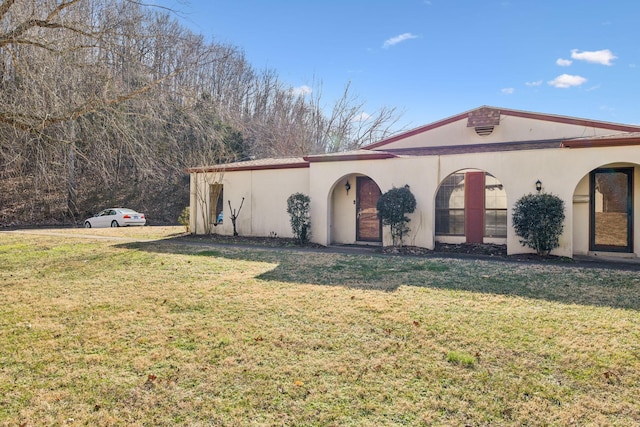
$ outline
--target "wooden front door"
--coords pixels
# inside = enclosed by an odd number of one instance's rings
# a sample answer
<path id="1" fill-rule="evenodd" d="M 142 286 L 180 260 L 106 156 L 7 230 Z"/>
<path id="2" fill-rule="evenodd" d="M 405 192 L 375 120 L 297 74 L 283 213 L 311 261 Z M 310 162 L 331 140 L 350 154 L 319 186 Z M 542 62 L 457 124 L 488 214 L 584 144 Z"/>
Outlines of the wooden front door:
<path id="1" fill-rule="evenodd" d="M 467 243 L 483 243 L 484 229 L 484 214 L 485 172 L 469 172 L 465 174 L 465 231 Z"/>
<path id="2" fill-rule="evenodd" d="M 590 250 L 594 251 L 633 252 L 633 168 L 612 168 L 594 170 L 590 175 Z"/>
<path id="3" fill-rule="evenodd" d="M 357 177 L 356 180 L 356 239 L 358 241 L 377 242 L 381 242 L 381 221 L 377 216 L 377 202 L 381 194 L 381 192 L 377 184 L 370 177 Z"/>

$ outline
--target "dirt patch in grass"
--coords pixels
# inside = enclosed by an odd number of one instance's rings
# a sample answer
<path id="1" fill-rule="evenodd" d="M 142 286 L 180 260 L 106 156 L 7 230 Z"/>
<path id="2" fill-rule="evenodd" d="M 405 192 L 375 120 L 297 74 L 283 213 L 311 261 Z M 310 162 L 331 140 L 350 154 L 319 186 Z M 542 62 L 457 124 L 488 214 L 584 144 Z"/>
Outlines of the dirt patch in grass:
<path id="1" fill-rule="evenodd" d="M 449 253 L 458 253 L 479 255 L 492 256 L 507 256 L 507 250 L 506 245 L 488 244 L 463 243 L 461 244 L 449 244 L 437 242 L 435 250 L 438 252 Z"/>
<path id="2" fill-rule="evenodd" d="M 574 261 L 570 258 L 551 255 L 543 256 L 533 253 L 525 253 L 521 254 L 507 255 L 507 245 L 466 243 L 458 244 L 447 244 L 436 242 L 435 252 L 443 254 L 452 254 L 469 255 L 483 257 L 494 257 L 500 259 L 516 261 L 524 261 L 552 263 L 570 263 Z"/>
<path id="3" fill-rule="evenodd" d="M 485 256 L 507 257 L 506 245 L 484 244 L 450 244 L 436 243 L 435 250 L 414 246 L 404 246 L 400 247 L 388 246 L 383 247 L 361 246 L 369 251 L 377 252 L 382 254 L 397 255 L 424 256 L 438 254 L 461 254 Z M 240 245 L 270 247 L 297 247 L 305 249 L 321 249 L 327 247 L 310 242 L 301 246 L 293 239 L 289 238 L 273 237 L 231 236 L 218 235 L 214 234 L 210 235 L 197 235 L 185 234 L 179 237 L 185 241 L 208 242 L 215 244 Z M 358 248 L 358 245 L 343 245 L 349 248 Z M 332 248 L 339 248 L 343 246 L 337 245 Z"/>
<path id="4" fill-rule="evenodd" d="M 409 255 L 418 256 L 450 254 L 469 255 L 506 258 L 507 254 L 506 245 L 486 244 L 474 244 L 470 243 L 456 244 L 447 244 L 437 242 L 434 250 L 419 247 L 411 246 L 396 247 L 390 246 L 382 248 L 382 252 L 386 254 L 399 255 Z"/>

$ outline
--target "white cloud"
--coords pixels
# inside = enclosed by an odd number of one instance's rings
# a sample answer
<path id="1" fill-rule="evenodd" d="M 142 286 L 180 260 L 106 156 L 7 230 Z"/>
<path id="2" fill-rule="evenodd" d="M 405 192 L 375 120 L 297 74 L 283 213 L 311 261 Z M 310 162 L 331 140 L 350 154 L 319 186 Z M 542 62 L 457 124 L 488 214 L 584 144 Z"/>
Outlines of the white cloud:
<path id="1" fill-rule="evenodd" d="M 587 79 L 581 76 L 575 75 L 563 74 L 548 82 L 548 84 L 557 88 L 568 88 L 581 85 L 585 83 Z"/>
<path id="2" fill-rule="evenodd" d="M 306 85 L 301 86 L 297 87 L 291 89 L 291 93 L 296 96 L 304 96 L 313 92 L 312 88 Z"/>
<path id="3" fill-rule="evenodd" d="M 509 95 L 514 93 L 515 91 L 515 89 L 513 88 L 504 88 L 500 91 L 504 94 L 505 94 Z"/>
<path id="4" fill-rule="evenodd" d="M 612 65 L 611 61 L 618 58 L 608 49 L 596 51 L 586 51 L 580 52 L 576 49 L 571 50 L 571 58 L 584 61 L 591 63 L 595 63 L 609 66 Z"/>
<path id="5" fill-rule="evenodd" d="M 537 80 L 539 81 L 526 82 L 525 85 L 528 86 L 532 87 L 541 86 L 543 82 L 542 80 Z"/>
<path id="6" fill-rule="evenodd" d="M 573 62 L 573 61 L 566 59 L 560 58 L 556 60 L 556 64 L 559 66 L 566 67 L 570 66 Z"/>
<path id="7" fill-rule="evenodd" d="M 371 115 L 365 112 L 362 112 L 351 119 L 351 122 L 364 122 L 370 119 L 371 117 Z"/>
<path id="8" fill-rule="evenodd" d="M 404 33 L 386 40 L 383 44 L 382 48 L 388 48 L 404 41 L 417 38 L 419 37 L 415 35 L 410 33 Z"/>

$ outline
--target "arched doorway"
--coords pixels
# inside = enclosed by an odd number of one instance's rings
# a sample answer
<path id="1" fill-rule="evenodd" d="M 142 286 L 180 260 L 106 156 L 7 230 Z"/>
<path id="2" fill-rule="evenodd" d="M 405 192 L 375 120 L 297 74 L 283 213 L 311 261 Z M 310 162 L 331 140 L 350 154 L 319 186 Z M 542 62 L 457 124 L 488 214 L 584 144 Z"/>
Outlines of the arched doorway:
<path id="1" fill-rule="evenodd" d="M 500 181 L 492 175 L 482 170 L 466 169 L 451 174 L 442 181 L 436 195 L 435 206 L 435 228 L 436 240 L 452 243 L 487 243 L 490 239 L 492 244 L 507 238 L 507 198 L 505 189 Z"/>
<path id="2" fill-rule="evenodd" d="M 357 243 L 378 244 L 382 242 L 382 226 L 381 221 L 377 216 L 377 202 L 381 194 L 378 184 L 369 176 L 354 173 L 343 177 L 334 184 L 331 196 L 331 208 L 330 243 L 335 244 L 353 244 Z"/>
<path id="3" fill-rule="evenodd" d="M 637 215 L 637 201 L 640 194 L 640 189 L 635 186 L 634 182 L 638 179 L 639 167 L 635 164 L 621 162 L 605 164 L 592 170 L 580 180 L 574 191 L 573 198 L 573 253 L 583 255 L 591 253 L 604 253 L 633 254 L 638 243 L 634 225 L 638 220 Z"/>

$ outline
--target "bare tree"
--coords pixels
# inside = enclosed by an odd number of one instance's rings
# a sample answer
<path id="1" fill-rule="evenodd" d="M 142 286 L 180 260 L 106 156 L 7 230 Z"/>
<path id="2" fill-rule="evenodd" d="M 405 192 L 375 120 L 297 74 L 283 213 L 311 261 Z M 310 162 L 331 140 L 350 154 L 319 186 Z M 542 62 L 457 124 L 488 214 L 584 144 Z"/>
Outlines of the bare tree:
<path id="1" fill-rule="evenodd" d="M 121 177 L 122 166 L 135 168 L 140 179 L 155 169 L 154 145 L 143 138 L 150 126 L 162 127 L 158 124 L 164 105 L 153 98 L 162 93 L 166 102 L 188 102 L 176 81 L 178 76 L 201 66 L 211 59 L 209 47 L 202 42 L 202 37 L 193 35 L 163 15 L 144 8 L 134 1 L 120 0 L 5 0 L 0 6 L 0 83 L 3 87 L 0 97 L 0 123 L 5 134 L 15 133 L 32 141 L 34 146 L 22 151 L 9 137 L 1 140 L 2 164 L 29 164 L 36 153 L 51 153 L 40 157 L 44 161 L 37 170 L 45 176 L 53 175 L 51 156 L 60 155 L 66 171 L 68 212 L 74 217 L 78 213 L 76 173 L 79 161 L 94 162 L 104 177 Z M 104 138 L 94 140 L 100 133 Z M 61 147 L 66 154 L 59 153 Z"/>
<path id="2" fill-rule="evenodd" d="M 323 108 L 322 92 L 321 87 L 313 92 L 310 103 L 315 114 L 313 123 L 315 142 L 318 152 L 333 152 L 357 149 L 389 136 L 392 132 L 395 125 L 400 117 L 395 108 L 383 107 L 377 111 L 366 112 L 366 103 L 351 93 L 351 84 L 347 83 L 343 91 L 342 96 L 335 101 L 331 109 Z"/>
<path id="3" fill-rule="evenodd" d="M 0 176 L 7 185 L 0 193 L 0 223 L 19 216 L 29 221 L 72 215 L 72 219 L 106 204 L 132 204 L 168 221 L 176 218 L 188 198 L 185 168 L 225 163 L 245 158 L 292 156 L 357 148 L 388 134 L 390 126 L 395 123 L 395 109 L 384 109 L 365 117 L 364 104 L 351 95 L 348 84 L 341 99 L 327 109 L 319 89 L 311 95 L 299 95 L 280 80 L 275 70 L 255 71 L 237 46 L 205 42 L 203 37 L 184 28 L 165 10 L 143 6 L 135 0 L 0 0 Z"/>

